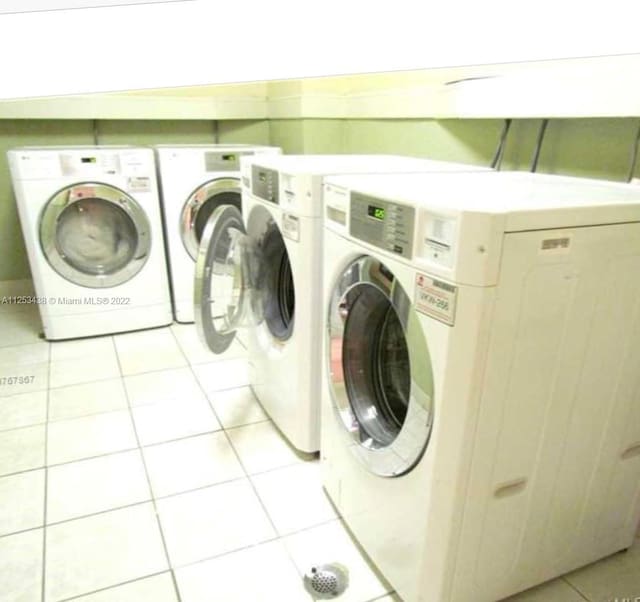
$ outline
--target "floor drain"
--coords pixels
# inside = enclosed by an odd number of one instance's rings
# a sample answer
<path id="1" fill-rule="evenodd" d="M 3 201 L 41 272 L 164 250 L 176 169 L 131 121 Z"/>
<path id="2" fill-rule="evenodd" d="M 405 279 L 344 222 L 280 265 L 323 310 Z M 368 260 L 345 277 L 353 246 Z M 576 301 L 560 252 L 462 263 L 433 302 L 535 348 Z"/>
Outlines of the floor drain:
<path id="1" fill-rule="evenodd" d="M 342 594 L 346 589 L 348 585 L 348 572 L 347 568 L 337 563 L 332 563 L 312 567 L 308 573 L 304 576 L 304 583 L 307 590 L 315 599 L 332 599 Z"/>

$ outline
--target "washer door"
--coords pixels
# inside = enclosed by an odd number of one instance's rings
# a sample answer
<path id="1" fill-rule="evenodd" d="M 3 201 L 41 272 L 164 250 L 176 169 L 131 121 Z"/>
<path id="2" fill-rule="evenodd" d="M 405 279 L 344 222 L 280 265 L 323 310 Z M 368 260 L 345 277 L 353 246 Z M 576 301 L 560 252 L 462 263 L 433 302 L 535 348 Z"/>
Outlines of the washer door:
<path id="1" fill-rule="evenodd" d="M 133 198 L 120 189 L 104 184 L 89 182 L 66 187 L 57 192 L 47 203 L 43 210 L 40 221 L 40 243 L 47 261 L 56 272 L 72 283 L 91 288 L 113 287 L 127 282 L 142 269 L 148 258 L 151 245 L 150 225 L 144 210 Z"/>
<path id="2" fill-rule="evenodd" d="M 348 435 L 352 450 L 358 459 L 373 473 L 382 476 L 398 476 L 411 470 L 421 458 L 429 442 L 433 421 L 433 375 L 427 344 L 417 316 L 406 293 L 387 267 L 375 258 L 364 256 L 353 262 L 343 273 L 334 289 L 329 310 L 329 341 L 328 350 L 330 389 L 337 419 Z"/>
<path id="3" fill-rule="evenodd" d="M 240 211 L 241 207 L 241 195 L 240 180 L 236 178 L 225 177 L 209 181 L 199 187 L 189 196 L 184 205 L 181 216 L 180 225 L 181 237 L 185 248 L 192 259 L 196 260 L 198 253 L 198 248 L 208 221 L 215 209 L 221 205 L 232 205 Z"/>
<path id="4" fill-rule="evenodd" d="M 288 250 L 280 228 L 271 213 L 260 205 L 255 205 L 250 213 L 247 228 L 254 243 L 255 279 L 255 287 L 252 304 L 255 323 L 264 322 L 269 340 L 266 345 L 274 344 L 279 345 L 287 341 L 293 333 L 295 312 L 295 292 L 293 275 Z"/>
<path id="5" fill-rule="evenodd" d="M 255 248 L 245 230 L 241 213 L 236 207 L 229 205 L 221 205 L 215 209 L 205 228 L 196 261 L 196 271 L 194 291 L 194 308 L 196 326 L 201 339 L 215 353 L 222 353 L 231 345 L 238 327 L 247 326 L 254 322 L 251 305 L 252 293 L 255 287 Z"/>

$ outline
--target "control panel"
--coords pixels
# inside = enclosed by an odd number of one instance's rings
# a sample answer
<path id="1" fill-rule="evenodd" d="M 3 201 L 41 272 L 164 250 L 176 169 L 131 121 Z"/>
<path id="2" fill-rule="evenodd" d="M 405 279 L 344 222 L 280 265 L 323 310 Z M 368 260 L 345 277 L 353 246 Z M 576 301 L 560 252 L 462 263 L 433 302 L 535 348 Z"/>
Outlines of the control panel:
<path id="1" fill-rule="evenodd" d="M 206 151 L 204 154 L 205 167 L 205 171 L 209 172 L 240 171 L 240 156 L 253 155 L 253 151 L 231 152 Z"/>
<path id="2" fill-rule="evenodd" d="M 59 158 L 62 176 L 80 176 L 87 177 L 103 175 L 113 175 L 121 173 L 121 158 L 119 154 L 115 153 L 91 153 L 81 154 L 77 153 L 60 153 Z"/>
<path id="3" fill-rule="evenodd" d="M 364 194 L 351 192 L 350 197 L 350 217 L 349 224 L 350 234 L 356 238 L 385 250 L 395 253 L 408 259 L 412 258 L 415 215 L 415 208 Z"/>
<path id="4" fill-rule="evenodd" d="M 251 182 L 251 190 L 252 194 L 260 198 L 274 203 L 279 204 L 279 179 L 277 170 L 268 169 L 257 165 L 252 165 Z"/>

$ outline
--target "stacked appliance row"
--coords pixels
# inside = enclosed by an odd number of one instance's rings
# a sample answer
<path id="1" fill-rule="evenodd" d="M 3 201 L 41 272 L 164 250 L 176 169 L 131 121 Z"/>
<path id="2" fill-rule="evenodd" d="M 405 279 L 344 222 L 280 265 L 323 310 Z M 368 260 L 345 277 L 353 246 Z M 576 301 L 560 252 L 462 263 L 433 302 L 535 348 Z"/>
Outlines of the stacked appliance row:
<path id="1" fill-rule="evenodd" d="M 532 174 L 495 172 L 433 162 L 391 169 L 392 157 L 279 157 L 243 159 L 243 215 L 233 209 L 217 208 L 206 227 L 196 269 L 196 324 L 211 350 L 222 352 L 238 331 L 246 331 L 257 396 L 288 439 L 300 450 L 315 450 L 319 434 L 324 488 L 359 543 L 405 601 L 497 600 L 631 546 L 640 513 L 640 191 L 627 185 Z"/>
<path id="2" fill-rule="evenodd" d="M 34 302 L 38 303 L 46 339 L 56 340 L 123 332 L 165 325 L 172 323 L 172 285 L 174 314 L 178 321 L 193 322 L 192 308 L 194 259 L 204 224 L 214 208 L 221 203 L 240 203 L 239 156 L 260 152 L 281 152 L 276 148 L 243 145 L 203 146 L 155 148 L 134 147 L 26 147 L 9 151 L 8 157 L 19 214 L 36 293 Z"/>
<path id="3" fill-rule="evenodd" d="M 325 490 L 366 552 L 406 602 L 499 599 L 631 545 L 640 510 L 640 193 L 626 185 L 535 174 L 494 172 L 471 166 L 393 156 L 284 156 L 276 148 L 157 148 L 175 318 L 195 322 L 204 343 L 215 353 L 223 353 L 237 335 L 247 344 L 254 392 L 292 446 L 307 452 L 320 450 Z M 88 336 L 95 322 L 108 332 L 168 324 L 171 316 L 158 195 L 151 149 L 105 148 L 97 149 L 20 149 L 9 154 L 23 229 L 38 295 L 74 299 L 91 293 L 111 301 L 86 315 L 72 303 L 40 304 L 47 338 Z M 130 300 L 121 307 L 110 305 L 117 298 Z"/>

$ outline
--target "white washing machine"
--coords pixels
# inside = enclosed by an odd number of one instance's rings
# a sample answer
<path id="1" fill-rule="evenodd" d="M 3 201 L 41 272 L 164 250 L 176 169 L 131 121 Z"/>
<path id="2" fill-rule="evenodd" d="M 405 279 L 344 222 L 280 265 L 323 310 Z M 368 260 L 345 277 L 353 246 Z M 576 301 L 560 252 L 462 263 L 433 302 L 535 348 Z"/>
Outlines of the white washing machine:
<path id="1" fill-rule="evenodd" d="M 26 147 L 8 151 L 8 157 L 17 204 L 36 294 L 46 338 L 52 340 L 91 336 L 166 325 L 172 322 L 171 307 L 153 150 L 131 147 Z"/>
<path id="2" fill-rule="evenodd" d="M 564 177 L 495 173 L 329 177 L 325 185 L 326 208 L 321 462 L 324 486 L 357 540 L 405 602 L 494 601 L 631 546 L 640 514 L 640 189 Z"/>
<path id="3" fill-rule="evenodd" d="M 201 246 L 197 272 L 196 296 L 200 309 L 196 311 L 196 323 L 209 348 L 216 353 L 224 352 L 240 327 L 247 344 L 254 392 L 273 421 L 296 448 L 307 453 L 319 450 L 321 321 L 319 301 L 322 289 L 322 178 L 330 173 L 358 173 L 481 170 L 474 166 L 387 155 L 317 155 L 295 156 L 261 155 L 242 159 L 243 206 L 241 214 L 236 208 L 226 208 L 213 214 Z"/>
<path id="4" fill-rule="evenodd" d="M 160 184 L 175 318 L 178 322 L 188 323 L 194 321 L 193 302 L 193 288 L 195 265 L 199 242 L 208 219 L 215 208 L 221 204 L 231 204 L 241 209 L 240 157 L 257 153 L 280 154 L 281 148 L 240 144 L 228 145 L 181 145 L 177 146 L 159 145 L 155 147 Z"/>

